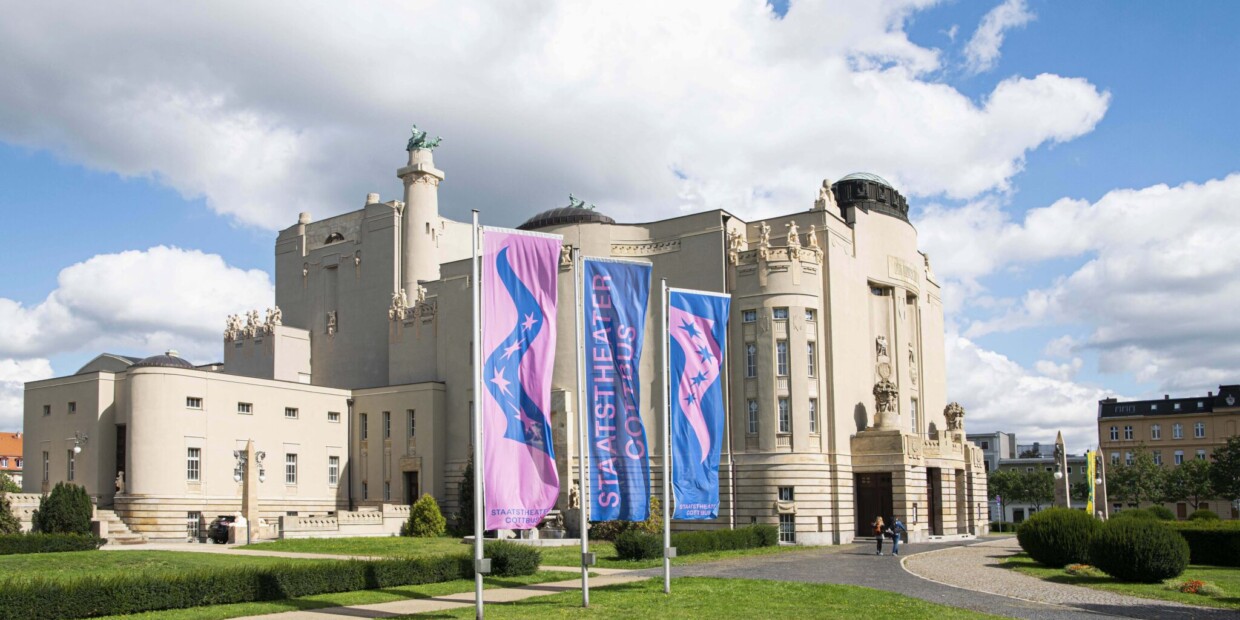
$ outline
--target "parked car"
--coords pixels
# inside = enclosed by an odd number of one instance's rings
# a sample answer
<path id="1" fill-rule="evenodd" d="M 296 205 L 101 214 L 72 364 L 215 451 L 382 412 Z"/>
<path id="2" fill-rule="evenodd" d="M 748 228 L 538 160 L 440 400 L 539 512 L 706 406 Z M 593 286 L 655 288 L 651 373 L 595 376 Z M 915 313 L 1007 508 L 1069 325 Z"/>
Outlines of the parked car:
<path id="1" fill-rule="evenodd" d="M 212 521 L 207 530 L 207 538 L 217 544 L 226 544 L 229 539 L 229 527 L 236 521 L 236 517 L 232 515 L 221 515 Z"/>

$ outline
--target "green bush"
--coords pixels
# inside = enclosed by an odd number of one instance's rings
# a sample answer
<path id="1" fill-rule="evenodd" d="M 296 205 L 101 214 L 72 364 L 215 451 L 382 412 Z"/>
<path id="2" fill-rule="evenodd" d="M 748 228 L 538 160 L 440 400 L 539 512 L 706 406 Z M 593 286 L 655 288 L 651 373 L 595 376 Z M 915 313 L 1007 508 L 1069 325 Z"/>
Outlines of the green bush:
<path id="1" fill-rule="evenodd" d="M 590 523 L 589 538 L 595 540 L 615 541 L 620 534 L 629 531 L 638 531 L 661 536 L 663 526 L 661 506 L 659 498 L 652 495 L 649 501 L 650 512 L 648 520 L 638 522 L 624 521 L 602 521 Z"/>
<path id="2" fill-rule="evenodd" d="M 1143 509 L 1136 509 L 1130 508 L 1122 510 L 1111 515 L 1111 519 L 1124 519 L 1147 520 L 1158 520 L 1149 510 Z"/>
<path id="3" fill-rule="evenodd" d="M 1240 521 L 1204 521 L 1198 520 L 1173 524 L 1174 530 L 1178 532 L 1189 545 L 1192 564 L 1240 567 Z"/>
<path id="4" fill-rule="evenodd" d="M 15 482 L 7 473 L 0 472 L 0 494 L 9 493 L 21 493 L 22 489 L 20 485 Z"/>
<path id="5" fill-rule="evenodd" d="M 615 539 L 614 543 L 618 557 L 623 560 L 642 560 L 658 558 L 662 556 L 663 542 L 660 536 L 631 529 L 620 534 Z"/>
<path id="6" fill-rule="evenodd" d="M 484 556 L 491 559 L 491 575 L 505 577 L 532 575 L 537 571 L 541 563 L 541 552 L 535 547 L 504 541 L 485 542 L 484 549 Z"/>
<path id="7" fill-rule="evenodd" d="M 1020 546 L 1036 561 L 1044 565 L 1057 568 L 1070 564 L 1084 564 L 1089 562 L 1090 543 L 1103 525 L 1096 518 L 1082 511 L 1063 508 L 1052 508 L 1037 512 L 1019 526 L 1017 536 Z"/>
<path id="8" fill-rule="evenodd" d="M 1188 565 L 1191 550 L 1185 539 L 1169 526 L 1157 521 L 1142 519 L 1118 519 L 1106 522 L 1090 546 L 1089 553 L 1092 564 L 1113 577 L 1127 581 L 1153 583 L 1180 575 Z"/>
<path id="9" fill-rule="evenodd" d="M 6 555 L 96 550 L 108 541 L 90 534 L 51 534 L 37 533 L 21 534 L 12 534 L 0 535 L 0 555 Z"/>
<path id="10" fill-rule="evenodd" d="M 20 522 L 12 512 L 10 503 L 6 493 L 0 491 L 0 535 L 18 534 L 21 533 L 21 526 Z"/>
<path id="11" fill-rule="evenodd" d="M 1169 509 L 1161 505 L 1155 505 L 1146 509 L 1153 518 L 1164 521 L 1176 521 L 1176 515 Z"/>
<path id="12" fill-rule="evenodd" d="M 400 536 L 423 537 L 436 537 L 443 536 L 446 532 L 446 520 L 443 516 L 435 499 L 430 494 L 425 494 L 411 507 L 409 519 L 401 526 Z"/>
<path id="13" fill-rule="evenodd" d="M 43 497 L 39 508 L 34 511 L 32 518 L 34 531 L 45 533 L 67 533 L 90 534 L 93 508 L 90 498 L 84 487 L 63 482 L 55 485 L 49 496 Z"/>
<path id="14" fill-rule="evenodd" d="M 1192 521 L 1219 521 L 1220 519 L 1219 515 L 1214 512 L 1207 509 L 1197 509 L 1187 518 Z"/>
<path id="15" fill-rule="evenodd" d="M 470 559 L 464 556 L 436 556 L 432 557 L 361 561 L 345 561 L 199 570 L 170 575 L 129 574 L 109 577 L 92 576 L 66 581 L 24 578 L 0 579 L 0 620 L 25 619 L 81 618 L 213 605 L 285 599 L 318 594 L 436 583 L 472 576 Z"/>
<path id="16" fill-rule="evenodd" d="M 1017 528 L 1018 524 L 1004 521 L 994 521 L 989 524 L 990 532 L 1015 532 Z"/>

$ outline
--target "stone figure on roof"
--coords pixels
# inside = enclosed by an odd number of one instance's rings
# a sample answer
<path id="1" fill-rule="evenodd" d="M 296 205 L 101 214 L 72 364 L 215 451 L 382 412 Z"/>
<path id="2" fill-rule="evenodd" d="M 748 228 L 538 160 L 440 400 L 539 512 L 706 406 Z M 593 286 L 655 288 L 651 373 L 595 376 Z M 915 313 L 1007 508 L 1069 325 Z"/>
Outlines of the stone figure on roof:
<path id="1" fill-rule="evenodd" d="M 770 246 L 770 235 L 771 229 L 768 224 L 764 221 L 760 223 L 759 233 L 759 244 L 761 247 L 766 248 Z"/>
<path id="2" fill-rule="evenodd" d="M 798 227 L 795 221 L 793 221 L 785 225 L 788 229 L 787 242 L 787 246 L 793 248 L 799 248 L 801 244 L 800 241 Z"/>
<path id="3" fill-rule="evenodd" d="M 820 247 L 818 243 L 816 225 L 811 224 L 808 233 L 808 245 L 812 250 L 819 251 Z"/>
<path id="4" fill-rule="evenodd" d="M 260 322 L 258 312 L 257 310 L 251 310 L 246 313 L 246 324 L 243 332 L 246 337 L 255 337 L 259 332 Z"/>
<path id="5" fill-rule="evenodd" d="M 880 335 L 876 337 L 876 355 L 879 359 L 889 357 L 888 350 L 887 339 L 885 335 Z"/>
<path id="6" fill-rule="evenodd" d="M 413 151 L 419 149 L 435 149 L 440 143 L 443 137 L 437 136 L 434 139 L 428 138 L 428 133 L 417 128 L 416 124 L 413 124 L 411 132 L 411 136 L 407 144 L 407 151 Z"/>
<path id="7" fill-rule="evenodd" d="M 833 208 L 837 207 L 834 195 L 831 189 L 831 184 L 829 179 L 824 179 L 820 188 L 818 198 L 815 204 L 817 208 L 824 210 L 829 207 Z"/>

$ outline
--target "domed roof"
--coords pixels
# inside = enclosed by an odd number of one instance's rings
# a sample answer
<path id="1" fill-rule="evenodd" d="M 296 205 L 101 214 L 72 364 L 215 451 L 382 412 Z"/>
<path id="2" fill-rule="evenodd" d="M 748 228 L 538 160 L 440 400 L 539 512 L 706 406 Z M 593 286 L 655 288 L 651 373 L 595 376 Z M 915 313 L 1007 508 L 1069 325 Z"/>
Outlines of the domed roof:
<path id="1" fill-rule="evenodd" d="M 871 173 L 863 172 L 856 172 L 847 175 L 841 178 L 840 181 L 855 180 L 861 180 L 874 182 L 894 189 L 894 187 L 891 183 L 879 176 Z"/>
<path id="2" fill-rule="evenodd" d="M 176 351 L 171 350 L 163 354 L 148 357 L 132 365 L 130 368 L 151 367 L 159 367 L 176 368 L 193 369 L 194 365 L 188 361 L 178 356 Z"/>
<path id="3" fill-rule="evenodd" d="M 568 206 L 546 210 L 530 218 L 517 228 L 521 230 L 534 230 L 547 227 L 571 224 L 590 223 L 615 224 L 614 219 L 596 210 L 577 206 Z"/>

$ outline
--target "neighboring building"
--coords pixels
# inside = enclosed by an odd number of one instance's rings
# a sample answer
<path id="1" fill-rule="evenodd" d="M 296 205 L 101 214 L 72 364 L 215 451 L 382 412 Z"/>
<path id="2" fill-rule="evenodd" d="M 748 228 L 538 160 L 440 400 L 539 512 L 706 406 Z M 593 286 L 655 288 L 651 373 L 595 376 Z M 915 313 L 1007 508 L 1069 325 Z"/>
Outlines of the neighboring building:
<path id="1" fill-rule="evenodd" d="M 1154 455 L 1155 461 L 1166 467 L 1174 467 L 1188 459 L 1209 459 L 1215 449 L 1240 432 L 1240 385 L 1221 385 L 1218 394 L 1209 391 L 1205 396 L 1173 398 L 1166 394 L 1162 400 L 1122 401 L 1112 398 L 1099 401 L 1098 422 L 1099 446 L 1109 465 L 1130 462 L 1136 449 L 1142 445 Z M 1225 500 L 1220 499 L 1207 502 L 1199 507 L 1215 512 L 1224 518 L 1240 518 L 1234 506 Z M 1183 519 L 1192 510 L 1186 503 L 1164 504 Z M 1112 498 L 1111 510 L 1117 511 L 1125 507 Z"/>
<path id="2" fill-rule="evenodd" d="M 983 464 L 986 472 L 997 470 L 1000 460 L 1015 458 L 1017 453 L 1016 435 L 999 431 L 990 433 L 971 433 L 967 435 L 967 440 L 977 446 L 983 453 Z"/>
<path id="3" fill-rule="evenodd" d="M 267 456 L 268 477 L 260 492 L 264 514 L 313 513 L 412 501 L 421 491 L 434 495 L 449 516 L 458 511 L 457 489 L 471 448 L 471 331 L 470 225 L 439 216 L 437 187 L 444 178 L 427 149 L 413 149 L 397 175 L 404 183 L 404 200 L 381 201 L 371 193 L 362 209 L 316 222 L 305 213 L 275 241 L 276 304 L 266 317 L 228 318 L 223 365 L 193 367 L 171 354 L 138 361 L 103 355 L 75 375 L 26 384 L 26 443 L 44 456 L 24 485 L 32 493 L 70 475 L 74 432 L 85 437 L 76 476 L 101 503 L 111 503 L 134 530 L 164 537 L 194 511 L 223 512 L 239 507 L 241 488 L 232 479 L 231 452 L 251 438 Z M 789 214 L 751 223 L 718 209 L 649 223 L 624 225 L 580 203 L 535 214 L 520 228 L 558 234 L 586 256 L 636 258 L 653 264 L 653 281 L 733 295 L 728 343 L 729 442 L 721 466 L 721 515 L 713 522 L 674 522 L 675 529 L 767 523 L 780 526 L 782 541 L 809 544 L 845 543 L 869 532 L 874 516 L 901 517 L 914 539 L 986 531 L 986 481 L 982 452 L 965 439 L 962 407 L 947 403 L 941 292 L 907 216 L 907 202 L 888 182 L 872 174 L 853 174 L 823 188 L 812 210 L 790 205 Z M 566 251 L 560 270 L 558 333 L 551 416 L 564 508 L 576 476 L 576 390 L 573 268 Z M 640 373 L 645 378 L 642 404 L 657 489 L 663 461 L 658 417 L 659 295 L 653 290 Z M 123 491 L 115 492 L 113 480 L 124 471 Z"/>
<path id="4" fill-rule="evenodd" d="M 1055 473 L 1054 445 L 1042 447 L 1040 443 L 1026 446 L 1020 446 L 1025 449 L 1020 452 L 1023 456 L 1000 460 L 997 466 L 997 471 L 1010 470 L 1025 472 L 1043 471 Z M 1038 506 L 1028 503 L 1006 502 L 1003 507 L 1005 514 L 1003 520 L 1012 523 L 1020 523 L 1039 510 L 1047 509 L 1055 505 L 1052 498 Z M 1067 475 L 1070 490 L 1076 485 L 1089 483 L 1087 464 L 1087 458 L 1082 455 L 1067 455 Z M 1071 508 L 1085 509 L 1085 501 L 1074 498 L 1070 500 Z M 997 504 L 992 501 L 992 508 L 997 508 Z"/>
<path id="5" fill-rule="evenodd" d="M 22 433 L 0 433 L 0 471 L 8 475 L 16 484 L 21 485 L 23 481 L 23 446 Z"/>

